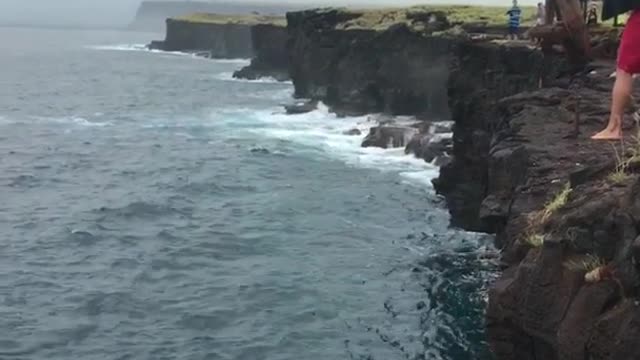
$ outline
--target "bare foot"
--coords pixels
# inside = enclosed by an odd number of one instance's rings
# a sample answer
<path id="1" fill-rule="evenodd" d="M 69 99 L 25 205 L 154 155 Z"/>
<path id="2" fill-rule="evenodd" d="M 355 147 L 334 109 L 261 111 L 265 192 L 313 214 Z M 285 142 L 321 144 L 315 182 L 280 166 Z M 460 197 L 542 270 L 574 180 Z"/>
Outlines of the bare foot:
<path id="1" fill-rule="evenodd" d="M 619 129 L 609 130 L 611 129 L 606 129 L 592 136 L 591 139 L 596 140 L 618 140 L 622 139 L 622 131 Z"/>

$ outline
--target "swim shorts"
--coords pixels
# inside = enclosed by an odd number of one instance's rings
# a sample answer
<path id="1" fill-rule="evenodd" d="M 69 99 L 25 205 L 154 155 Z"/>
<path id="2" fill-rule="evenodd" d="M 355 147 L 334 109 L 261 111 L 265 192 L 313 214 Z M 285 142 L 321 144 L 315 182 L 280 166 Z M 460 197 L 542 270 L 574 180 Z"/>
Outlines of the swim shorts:
<path id="1" fill-rule="evenodd" d="M 636 74 L 640 73 L 640 10 L 634 10 L 628 20 L 624 29 L 618 53 L 617 67 L 626 72 L 632 74 Z"/>

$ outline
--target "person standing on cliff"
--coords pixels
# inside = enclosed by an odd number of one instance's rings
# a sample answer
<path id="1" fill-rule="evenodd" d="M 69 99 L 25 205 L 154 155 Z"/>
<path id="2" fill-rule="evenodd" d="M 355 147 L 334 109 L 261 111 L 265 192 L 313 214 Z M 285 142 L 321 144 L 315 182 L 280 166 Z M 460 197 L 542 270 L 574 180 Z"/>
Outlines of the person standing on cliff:
<path id="1" fill-rule="evenodd" d="M 512 8 L 505 13 L 509 16 L 509 38 L 518 39 L 519 27 L 520 26 L 521 10 L 518 6 L 517 0 L 513 0 L 513 4 Z"/>
<path id="2" fill-rule="evenodd" d="M 591 137 L 595 140 L 619 140 L 623 137 L 622 123 L 625 110 L 630 100 L 632 91 L 633 79 L 635 74 L 640 74 L 640 8 L 632 11 L 624 29 L 618 51 L 616 78 L 612 92 L 612 99 L 610 116 L 606 128 Z"/>
<path id="3" fill-rule="evenodd" d="M 536 26 L 541 26 L 545 24 L 546 18 L 546 14 L 545 7 L 543 3 L 539 2 L 537 5 L 536 22 Z"/>

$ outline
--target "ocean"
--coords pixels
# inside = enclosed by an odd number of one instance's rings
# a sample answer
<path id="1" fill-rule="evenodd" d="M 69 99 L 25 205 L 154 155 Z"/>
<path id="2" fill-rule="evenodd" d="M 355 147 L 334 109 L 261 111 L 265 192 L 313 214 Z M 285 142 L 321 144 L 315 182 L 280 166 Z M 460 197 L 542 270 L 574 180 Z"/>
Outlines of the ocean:
<path id="1" fill-rule="evenodd" d="M 134 32 L 1 28 L 0 45 L 0 359 L 90 360 L 95 359 L 199 359 L 304 360 L 487 359 L 483 318 L 487 286 L 496 273 L 496 252 L 489 236 L 450 229 L 447 210 L 429 182 L 439 173 L 436 167 L 396 149 L 360 148 L 360 142 L 373 123 L 370 116 L 338 118 L 322 106 L 308 114 L 286 116 L 281 105 L 292 101 L 293 85 L 269 80 L 238 81 L 230 75 L 249 60 L 208 60 L 187 54 L 146 51 L 143 44 L 162 35 Z M 363 136 L 343 135 L 344 130 L 361 128 Z"/>

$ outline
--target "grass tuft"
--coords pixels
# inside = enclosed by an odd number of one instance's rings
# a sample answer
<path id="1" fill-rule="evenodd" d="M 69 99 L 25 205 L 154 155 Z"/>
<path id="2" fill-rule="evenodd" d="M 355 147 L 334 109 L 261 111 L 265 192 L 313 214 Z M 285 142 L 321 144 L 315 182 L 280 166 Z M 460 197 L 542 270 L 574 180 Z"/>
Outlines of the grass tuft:
<path id="1" fill-rule="evenodd" d="M 598 268 L 605 266 L 606 262 L 601 258 L 594 255 L 588 254 L 586 255 L 580 255 L 574 256 L 570 258 L 563 263 L 564 267 L 572 271 L 581 272 L 585 272 L 589 273 Z"/>
<path id="2" fill-rule="evenodd" d="M 554 213 L 561 208 L 565 206 L 572 191 L 569 183 L 566 183 L 562 190 L 549 202 L 545 206 L 543 211 L 547 219 Z"/>
<path id="3" fill-rule="evenodd" d="M 531 233 L 524 237 L 524 242 L 534 248 L 536 248 L 541 247 L 544 243 L 545 236 L 541 234 L 537 233 Z"/>

